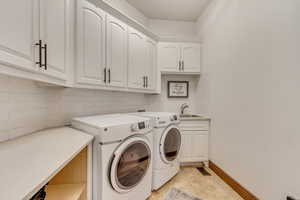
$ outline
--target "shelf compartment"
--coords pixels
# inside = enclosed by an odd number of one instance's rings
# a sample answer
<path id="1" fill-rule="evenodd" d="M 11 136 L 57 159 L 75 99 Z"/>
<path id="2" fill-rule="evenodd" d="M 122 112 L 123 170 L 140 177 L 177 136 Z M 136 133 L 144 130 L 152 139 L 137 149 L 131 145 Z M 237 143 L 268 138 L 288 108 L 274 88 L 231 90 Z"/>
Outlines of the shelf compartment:
<path id="1" fill-rule="evenodd" d="M 85 189 L 85 184 L 63 184 L 59 185 L 48 185 L 46 188 L 46 196 L 45 200 L 80 200 L 81 196 L 83 193 Z"/>

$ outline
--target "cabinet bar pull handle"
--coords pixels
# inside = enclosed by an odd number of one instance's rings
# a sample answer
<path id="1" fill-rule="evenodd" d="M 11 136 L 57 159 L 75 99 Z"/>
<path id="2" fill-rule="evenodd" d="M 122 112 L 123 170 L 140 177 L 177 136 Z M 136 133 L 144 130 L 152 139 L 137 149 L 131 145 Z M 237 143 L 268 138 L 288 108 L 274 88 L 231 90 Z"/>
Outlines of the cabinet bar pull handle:
<path id="1" fill-rule="evenodd" d="M 181 69 L 181 61 L 179 61 L 179 72 Z"/>
<path id="2" fill-rule="evenodd" d="M 148 88 L 148 81 L 149 77 L 147 75 L 146 80 L 146 88 Z"/>
<path id="3" fill-rule="evenodd" d="M 185 67 L 184 61 L 182 61 L 182 69 L 184 72 L 184 65 Z"/>
<path id="4" fill-rule="evenodd" d="M 146 83 L 145 76 L 143 76 L 143 88 L 147 87 L 146 86 Z"/>
<path id="5" fill-rule="evenodd" d="M 35 45 L 39 47 L 39 61 L 35 63 L 38 64 L 41 69 L 42 65 L 42 40 L 39 40 L 39 42 L 35 44 Z"/>
<path id="6" fill-rule="evenodd" d="M 47 44 L 45 44 L 44 47 L 41 48 L 44 49 L 44 64 L 41 65 L 46 68 L 43 69 L 47 70 L 48 69 L 47 60 Z"/>
<path id="7" fill-rule="evenodd" d="M 112 82 L 111 81 L 111 71 L 112 70 L 108 69 L 108 76 L 109 80 L 108 78 L 108 83 Z"/>
<path id="8" fill-rule="evenodd" d="M 105 67 L 104 70 L 104 81 L 106 84 L 107 79 L 106 75 L 107 71 Z"/>

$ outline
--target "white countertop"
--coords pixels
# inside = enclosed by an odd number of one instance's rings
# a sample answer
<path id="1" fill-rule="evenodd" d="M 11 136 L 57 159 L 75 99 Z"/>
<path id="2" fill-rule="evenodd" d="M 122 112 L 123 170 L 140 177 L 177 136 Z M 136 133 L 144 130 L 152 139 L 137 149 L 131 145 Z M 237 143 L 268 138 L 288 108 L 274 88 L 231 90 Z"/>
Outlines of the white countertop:
<path id="1" fill-rule="evenodd" d="M 66 127 L 61 128 L 50 129 L 26 136 L 10 141 L 0 143 L 0 200 L 28 200 L 54 176 L 84 148 L 92 141 L 93 137 L 80 131 Z"/>
<path id="2" fill-rule="evenodd" d="M 193 120 L 202 121 L 209 121 L 212 119 L 210 117 L 201 115 L 202 114 L 197 115 L 199 114 L 194 114 L 199 116 L 195 117 L 181 117 L 181 120 L 184 121 L 195 121 Z"/>

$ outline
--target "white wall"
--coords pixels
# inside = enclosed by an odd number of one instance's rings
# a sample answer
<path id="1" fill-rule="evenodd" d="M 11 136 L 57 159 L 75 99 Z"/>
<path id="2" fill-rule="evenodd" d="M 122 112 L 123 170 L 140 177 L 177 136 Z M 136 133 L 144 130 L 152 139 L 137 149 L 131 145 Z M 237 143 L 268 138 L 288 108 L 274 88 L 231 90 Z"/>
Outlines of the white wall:
<path id="1" fill-rule="evenodd" d="M 143 94 L 139 94 L 115 92 L 77 89 L 49 88 L 40 87 L 33 81 L 19 79 L 1 75 L 0 76 L 0 142 L 9 139 L 28 134 L 45 128 L 65 125 L 69 123 L 72 117 L 79 116 L 110 113 L 125 112 L 133 112 L 139 109 L 148 108 L 148 103 L 147 99 Z"/>
<path id="2" fill-rule="evenodd" d="M 134 19 L 140 23 L 145 26 L 148 26 L 148 18 L 142 13 L 134 7 L 129 4 L 126 0 L 102 0 L 106 3 L 119 10 L 125 14 L 129 16 Z"/>
<path id="3" fill-rule="evenodd" d="M 149 28 L 155 33 L 160 36 L 194 36 L 196 33 L 196 29 L 195 24 L 194 22 L 182 21 L 161 20 L 154 19 L 150 19 L 149 22 Z"/>
<path id="4" fill-rule="evenodd" d="M 227 4 L 227 1 L 211 0 L 208 4 L 206 8 L 196 21 L 195 26 L 196 32 L 201 41 L 203 41 L 205 35 L 208 35 L 204 32 L 210 29 L 209 28 L 209 27 L 214 25 L 214 24 L 221 13 L 223 9 Z"/>
<path id="5" fill-rule="evenodd" d="M 162 79 L 162 90 L 161 95 L 152 95 L 148 96 L 149 105 L 149 109 L 153 111 L 157 111 L 174 112 L 179 113 L 180 111 L 180 106 L 184 103 L 188 103 L 189 106 L 191 111 L 196 112 L 197 110 L 197 90 L 198 80 L 200 80 L 196 77 L 190 76 L 183 76 L 169 75 L 167 76 L 163 76 Z M 189 81 L 189 96 L 190 97 L 181 99 L 182 98 L 168 98 L 167 89 L 167 82 L 169 81 Z"/>
<path id="6" fill-rule="evenodd" d="M 299 56 L 300 48 L 300 0 L 242 0 L 218 0 L 216 5 L 223 8 L 210 14 L 214 17 L 207 17 L 208 20 L 215 20 L 206 22 L 205 30 L 200 31 L 204 33 L 203 42 L 203 75 L 199 83 L 199 93 L 207 100 L 202 100 L 203 105 L 201 109 L 212 117 L 212 124 L 210 154 L 209 158 L 262 200 L 284 200 L 286 194 L 291 194 L 300 199 L 300 161 L 299 157 L 300 149 L 300 128 L 299 124 L 300 102 L 299 88 L 300 84 L 300 60 Z"/>
<path id="7" fill-rule="evenodd" d="M 173 39 L 180 40 L 196 40 L 198 39 L 197 35 L 196 24 L 195 22 L 182 21 L 162 20 L 153 19 L 149 19 L 148 28 L 152 31 L 157 35 L 163 40 L 169 40 L 167 39 L 175 40 Z"/>

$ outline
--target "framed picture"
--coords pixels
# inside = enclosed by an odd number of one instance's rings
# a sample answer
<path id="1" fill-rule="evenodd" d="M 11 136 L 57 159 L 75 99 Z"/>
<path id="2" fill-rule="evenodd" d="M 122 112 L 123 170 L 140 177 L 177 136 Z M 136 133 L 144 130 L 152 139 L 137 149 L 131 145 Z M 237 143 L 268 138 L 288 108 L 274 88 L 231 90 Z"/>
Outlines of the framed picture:
<path id="1" fill-rule="evenodd" d="M 187 81 L 168 81 L 168 98 L 188 98 L 189 96 L 189 82 Z"/>

